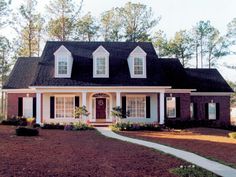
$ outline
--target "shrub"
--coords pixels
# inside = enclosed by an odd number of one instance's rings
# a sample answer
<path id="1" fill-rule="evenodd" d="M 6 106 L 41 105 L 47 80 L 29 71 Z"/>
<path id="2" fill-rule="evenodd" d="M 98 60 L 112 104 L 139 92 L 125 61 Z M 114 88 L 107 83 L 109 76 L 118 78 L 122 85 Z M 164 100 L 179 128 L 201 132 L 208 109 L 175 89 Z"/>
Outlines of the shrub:
<path id="1" fill-rule="evenodd" d="M 19 136 L 38 136 L 39 132 L 38 129 L 29 127 L 20 127 L 16 128 L 16 135 Z"/>
<path id="2" fill-rule="evenodd" d="M 75 118 L 83 119 L 82 118 L 82 116 L 86 116 L 86 117 L 90 115 L 88 114 L 90 114 L 86 108 L 86 106 L 81 106 L 83 107 L 76 107 L 74 113 Z"/>
<path id="3" fill-rule="evenodd" d="M 235 139 L 236 139 L 236 132 L 232 132 L 228 134 L 229 137 Z"/>
<path id="4" fill-rule="evenodd" d="M 74 127 L 71 129 L 76 130 L 93 130 L 94 129 L 93 126 L 87 123 L 81 122 L 76 122 L 75 124 L 74 122 L 72 126 Z"/>
<path id="5" fill-rule="evenodd" d="M 147 130 L 160 131 L 161 130 L 161 126 L 157 123 L 138 123 L 122 122 L 118 122 L 118 123 L 111 125 L 111 129 L 115 131 L 132 131 L 143 130 Z"/>
<path id="6" fill-rule="evenodd" d="M 3 125 L 7 125 L 22 126 L 27 126 L 27 122 L 25 118 L 24 118 L 12 117 L 14 118 L 9 118 L 6 120 L 4 120 L 0 123 Z"/>
<path id="7" fill-rule="evenodd" d="M 47 123 L 43 124 L 44 125 L 40 128 L 45 129 L 59 129 L 64 130 L 65 125 L 62 125 L 58 123 L 54 124 L 56 123 Z"/>

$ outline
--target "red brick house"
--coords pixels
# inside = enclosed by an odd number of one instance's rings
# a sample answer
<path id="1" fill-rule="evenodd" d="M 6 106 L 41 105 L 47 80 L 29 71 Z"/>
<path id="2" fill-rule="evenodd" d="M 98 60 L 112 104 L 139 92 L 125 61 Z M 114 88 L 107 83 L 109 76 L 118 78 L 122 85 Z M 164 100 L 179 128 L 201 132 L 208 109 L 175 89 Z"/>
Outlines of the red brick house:
<path id="1" fill-rule="evenodd" d="M 111 111 L 114 106 L 121 106 L 123 110 L 130 113 L 124 119 L 124 121 L 141 122 L 158 122 L 162 125 L 167 120 L 209 120 L 221 124 L 230 124 L 230 95 L 233 91 L 216 69 L 184 69 L 178 59 L 173 59 L 159 58 L 154 49 L 151 43 L 139 42 L 135 43 L 129 42 L 47 42 L 40 58 L 31 57 L 18 59 L 12 71 L 8 80 L 4 86 L 4 90 L 7 95 L 7 113 L 8 117 L 18 116 L 29 117 L 36 117 L 37 123 L 62 122 L 64 123 L 78 121 L 73 115 L 74 108 L 77 106 L 86 106 L 91 115 L 82 119 L 88 119 L 92 122 L 112 122 Z"/>

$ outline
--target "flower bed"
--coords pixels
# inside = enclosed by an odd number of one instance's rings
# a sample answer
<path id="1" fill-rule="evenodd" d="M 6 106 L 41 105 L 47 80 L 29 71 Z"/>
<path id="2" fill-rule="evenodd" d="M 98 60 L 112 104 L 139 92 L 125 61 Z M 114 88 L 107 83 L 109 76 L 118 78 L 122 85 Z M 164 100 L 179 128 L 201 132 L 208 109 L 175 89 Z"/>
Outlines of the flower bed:
<path id="1" fill-rule="evenodd" d="M 157 123 L 138 123 L 122 122 L 118 122 L 118 123 L 111 125 L 111 129 L 114 131 L 129 131 L 146 130 L 159 131 L 161 130 L 161 126 Z"/>

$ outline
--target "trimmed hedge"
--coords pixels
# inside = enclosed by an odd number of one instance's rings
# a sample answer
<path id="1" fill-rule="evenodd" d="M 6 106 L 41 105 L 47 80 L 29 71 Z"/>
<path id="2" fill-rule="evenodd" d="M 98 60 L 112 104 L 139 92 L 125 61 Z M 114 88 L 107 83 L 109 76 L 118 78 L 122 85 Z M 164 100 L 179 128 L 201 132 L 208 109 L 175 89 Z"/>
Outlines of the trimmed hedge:
<path id="1" fill-rule="evenodd" d="M 16 135 L 19 136 L 38 136 L 39 134 L 39 133 L 38 129 L 29 127 L 19 127 L 17 128 L 16 129 Z"/>
<path id="2" fill-rule="evenodd" d="M 161 129 L 160 125 L 157 123 L 138 123 L 122 122 L 118 122 L 118 123 L 111 125 L 111 129 L 115 131 L 130 131 L 145 130 L 160 131 Z"/>
<path id="3" fill-rule="evenodd" d="M 45 123 L 47 124 L 42 124 L 44 125 L 40 128 L 45 129 L 57 129 L 64 130 L 65 125 L 60 125 L 59 123 L 57 124 L 49 124 Z"/>
<path id="4" fill-rule="evenodd" d="M 19 118 L 13 117 L 15 118 L 10 118 L 6 120 L 4 120 L 0 123 L 3 125 L 7 125 L 22 126 L 27 126 L 27 122 L 26 118 Z"/>

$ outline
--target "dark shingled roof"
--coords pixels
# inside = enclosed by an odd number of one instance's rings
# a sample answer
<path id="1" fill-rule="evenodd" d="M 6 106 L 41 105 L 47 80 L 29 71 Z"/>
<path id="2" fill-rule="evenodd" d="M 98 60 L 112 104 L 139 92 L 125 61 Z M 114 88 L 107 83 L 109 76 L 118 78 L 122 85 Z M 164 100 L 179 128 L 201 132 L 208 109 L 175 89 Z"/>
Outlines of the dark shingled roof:
<path id="1" fill-rule="evenodd" d="M 19 57 L 14 66 L 9 77 L 5 84 L 4 83 L 3 89 L 13 89 L 28 88 L 29 86 L 32 82 L 34 78 L 37 67 L 40 60 L 40 58 L 38 57 Z"/>
<path id="2" fill-rule="evenodd" d="M 189 85 L 197 89 L 198 92 L 233 92 L 232 88 L 230 87 L 218 71 L 217 69 L 185 69 L 187 74 L 189 78 Z"/>
<path id="3" fill-rule="evenodd" d="M 170 86 L 177 89 L 196 89 L 201 92 L 231 92 L 232 90 L 228 85 L 220 74 L 216 69 L 184 69 L 178 59 L 169 59 L 158 58 L 158 57 L 152 44 L 145 42 L 80 42 L 69 42 L 48 41 L 46 44 L 41 58 L 19 58 L 16 63 L 9 78 L 3 89 L 26 88 L 31 85 L 32 86 Z M 73 62 L 72 74 L 71 78 L 54 78 L 54 53 L 62 44 L 72 53 L 74 61 Z M 147 78 L 131 78 L 130 75 L 127 59 L 129 55 L 138 45 L 147 53 L 146 63 L 147 61 Z M 101 45 L 110 53 L 109 60 L 109 78 L 93 78 L 93 61 L 92 53 Z"/>
<path id="4" fill-rule="evenodd" d="M 44 52 L 42 56 L 42 60 L 39 64 L 39 66 L 35 80 L 32 85 L 39 86 L 172 86 L 176 88 L 182 88 L 185 84 L 185 73 L 183 68 L 178 59 L 159 59 L 151 43 L 141 42 L 133 43 L 135 42 L 47 42 Z M 54 78 L 54 57 L 53 53 L 63 44 L 72 54 L 74 59 L 71 78 Z M 131 78 L 130 75 L 127 59 L 129 55 L 138 45 L 147 53 L 147 78 Z M 101 45 L 110 53 L 109 60 L 109 78 L 93 78 L 92 64 L 93 66 L 92 53 Z"/>

